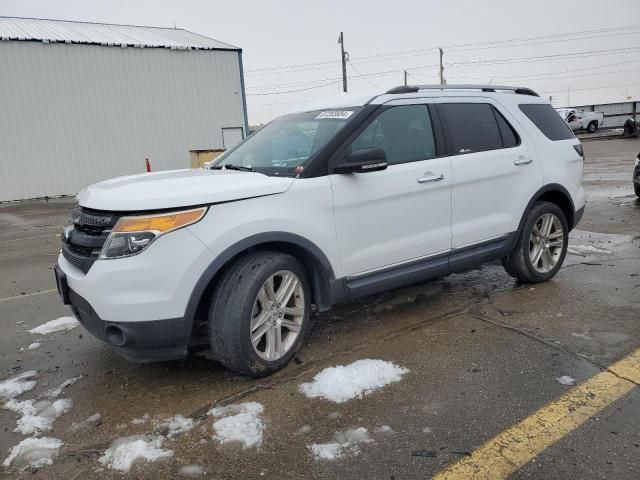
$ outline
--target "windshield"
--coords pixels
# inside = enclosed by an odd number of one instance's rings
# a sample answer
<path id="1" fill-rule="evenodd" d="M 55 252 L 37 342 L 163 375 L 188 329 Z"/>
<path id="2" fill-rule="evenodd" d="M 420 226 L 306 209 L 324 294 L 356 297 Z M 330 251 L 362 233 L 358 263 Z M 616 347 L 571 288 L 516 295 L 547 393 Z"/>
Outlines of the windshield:
<path id="1" fill-rule="evenodd" d="M 324 110 L 286 115 L 273 121 L 224 154 L 212 165 L 213 169 L 225 168 L 255 171 L 261 173 L 272 176 L 296 176 L 312 157 L 336 135 L 361 107 L 336 110 Z"/>

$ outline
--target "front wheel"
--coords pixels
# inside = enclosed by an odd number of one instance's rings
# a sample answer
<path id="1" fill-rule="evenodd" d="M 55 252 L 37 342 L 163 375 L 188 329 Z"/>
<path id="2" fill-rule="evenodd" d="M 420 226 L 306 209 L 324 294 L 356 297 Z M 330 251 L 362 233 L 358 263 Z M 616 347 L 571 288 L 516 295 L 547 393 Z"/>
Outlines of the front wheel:
<path id="1" fill-rule="evenodd" d="M 590 133 L 594 133 L 597 129 L 598 125 L 596 121 L 595 121 L 588 123 L 587 132 Z"/>
<path id="2" fill-rule="evenodd" d="M 303 342 L 310 327 L 311 293 L 308 277 L 304 268 L 294 257 L 277 252 L 254 252 L 240 258 L 226 271 L 214 293 L 209 313 L 209 335 L 214 357 L 231 370 L 254 377 L 269 375 L 285 366 Z"/>
<path id="3" fill-rule="evenodd" d="M 636 196 L 638 196 L 640 199 L 640 184 L 634 183 L 634 188 Z"/>
<path id="4" fill-rule="evenodd" d="M 537 283 L 549 280 L 559 271 L 566 255 L 568 244 L 568 225 L 564 212 L 555 204 L 548 202 L 537 202 L 528 214 L 513 251 L 501 260 L 508 274 L 525 283 Z"/>

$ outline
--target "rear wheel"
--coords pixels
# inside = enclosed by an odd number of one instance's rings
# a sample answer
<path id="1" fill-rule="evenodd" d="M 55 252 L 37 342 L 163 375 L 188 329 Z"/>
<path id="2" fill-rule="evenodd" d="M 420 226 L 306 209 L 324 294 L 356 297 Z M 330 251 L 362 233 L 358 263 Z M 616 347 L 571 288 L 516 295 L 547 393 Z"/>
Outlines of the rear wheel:
<path id="1" fill-rule="evenodd" d="M 568 244 L 568 225 L 563 211 L 556 205 L 549 202 L 537 202 L 528 214 L 513 251 L 501 260 L 508 274 L 525 283 L 536 283 L 546 281 L 552 278 L 560 269 L 565 258 Z"/>
<path id="2" fill-rule="evenodd" d="M 588 124 L 587 130 L 589 133 L 593 133 L 597 130 L 598 126 L 597 122 L 595 121 L 593 121 Z"/>
<path id="3" fill-rule="evenodd" d="M 303 342 L 309 329 L 310 319 L 310 285 L 304 267 L 292 256 L 276 252 L 255 252 L 241 258 L 227 270 L 215 291 L 209 314 L 209 335 L 214 356 L 228 368 L 237 372 L 256 377 L 268 375 L 285 366 Z"/>

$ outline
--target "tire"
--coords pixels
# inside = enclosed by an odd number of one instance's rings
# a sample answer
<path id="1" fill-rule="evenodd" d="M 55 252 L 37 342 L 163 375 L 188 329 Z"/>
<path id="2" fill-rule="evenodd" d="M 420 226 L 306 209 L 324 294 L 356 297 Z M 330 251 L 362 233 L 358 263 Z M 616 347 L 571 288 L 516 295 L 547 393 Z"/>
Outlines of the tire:
<path id="1" fill-rule="evenodd" d="M 568 244 L 568 224 L 564 213 L 561 208 L 550 202 L 541 201 L 536 203 L 527 215 L 523 227 L 519 233 L 513 251 L 507 256 L 502 259 L 502 264 L 509 275 L 524 283 L 539 283 L 552 279 L 561 267 L 566 255 Z M 546 217 L 551 222 L 550 233 L 546 236 L 543 228 Z M 535 265 L 531 255 L 535 256 L 540 253 Z M 543 248 L 541 253 L 535 247 L 539 245 L 549 248 Z M 541 233 L 540 239 L 535 232 Z"/>
<path id="2" fill-rule="evenodd" d="M 303 343 L 311 327 L 311 291 L 307 273 L 301 263 L 292 256 L 276 252 L 252 252 L 240 258 L 226 270 L 214 292 L 209 312 L 208 325 L 210 342 L 215 358 L 228 368 L 236 372 L 254 377 L 266 376 L 284 367 Z M 287 290 L 292 292 L 288 302 L 280 307 L 277 296 Z M 253 330 L 259 341 L 255 347 L 251 340 Z M 279 331 L 281 336 L 281 343 L 275 342 Z M 266 285 L 267 280 L 271 281 L 271 289 Z M 286 284 L 290 289 L 279 290 Z M 298 283 L 291 280 L 291 273 Z M 272 351 L 269 345 L 275 345 Z M 260 332 L 266 328 L 261 337 Z"/>
<path id="3" fill-rule="evenodd" d="M 636 196 L 638 196 L 640 199 L 640 184 L 638 184 L 634 183 L 634 189 Z"/>
<path id="4" fill-rule="evenodd" d="M 597 130 L 598 126 L 598 125 L 596 121 L 593 121 L 589 123 L 587 127 L 587 132 L 589 133 L 593 133 Z"/>

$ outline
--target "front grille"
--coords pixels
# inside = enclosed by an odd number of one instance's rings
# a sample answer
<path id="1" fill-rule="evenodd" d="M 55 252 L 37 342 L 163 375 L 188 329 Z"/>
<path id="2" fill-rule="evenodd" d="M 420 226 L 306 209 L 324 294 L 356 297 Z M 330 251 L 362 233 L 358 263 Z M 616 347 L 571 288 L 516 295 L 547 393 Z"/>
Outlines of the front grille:
<path id="1" fill-rule="evenodd" d="M 113 227 L 119 218 L 117 213 L 87 209 L 77 205 L 72 212 L 72 226 L 66 228 L 62 236 L 62 254 L 67 260 L 85 273 L 87 273 L 99 255 L 103 245 Z"/>

